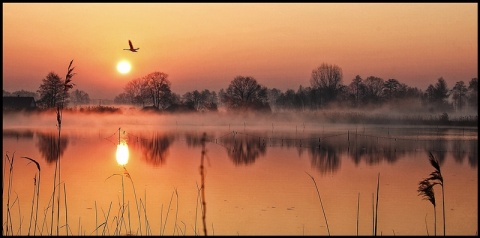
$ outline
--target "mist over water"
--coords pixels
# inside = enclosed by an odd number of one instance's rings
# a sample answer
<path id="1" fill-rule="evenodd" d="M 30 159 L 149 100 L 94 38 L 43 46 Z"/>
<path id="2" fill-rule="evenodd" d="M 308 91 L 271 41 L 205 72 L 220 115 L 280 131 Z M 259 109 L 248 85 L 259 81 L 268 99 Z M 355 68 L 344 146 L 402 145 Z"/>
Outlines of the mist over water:
<path id="1" fill-rule="evenodd" d="M 259 127 L 279 129 L 283 127 L 295 127 L 299 128 L 324 126 L 328 124 L 328 127 L 377 124 L 387 126 L 394 126 L 400 124 L 412 126 L 432 125 L 441 120 L 443 114 L 439 112 L 432 113 L 413 110 L 409 111 L 387 107 L 363 110 L 349 109 L 328 109 L 313 111 L 277 111 L 270 113 L 258 113 L 250 111 L 238 112 L 229 112 L 222 110 L 215 112 L 175 113 L 162 113 L 143 111 L 137 107 L 127 106 L 113 106 L 119 109 L 115 112 L 92 112 L 64 111 L 62 128 L 77 128 L 86 127 L 90 129 L 108 126 L 116 127 L 128 125 L 140 128 L 153 126 L 170 128 L 182 126 L 188 126 L 251 127 Z M 25 113 L 21 112 L 3 113 L 3 128 L 51 128 L 56 126 L 56 115 L 54 111 L 37 113 L 33 112 Z M 453 121 L 461 120 L 470 122 L 469 125 L 478 126 L 478 111 L 464 111 L 464 112 L 447 113 L 448 120 Z"/>
<path id="2" fill-rule="evenodd" d="M 381 110 L 369 111 L 337 110 L 261 113 L 234 113 L 228 112 L 204 113 L 162 114 L 125 106 L 118 112 L 90 113 L 65 110 L 63 114 L 61 137 L 59 148 L 55 113 L 4 113 L 3 132 L 3 149 L 11 155 L 32 157 L 40 163 L 42 170 L 42 192 L 39 209 L 47 209 L 50 196 L 53 171 L 59 153 L 62 161 L 62 177 L 68 190 L 68 211 L 69 227 L 78 222 L 87 235 L 95 233 L 96 222 L 94 207 L 100 212 L 108 210 L 113 201 L 112 213 L 118 213 L 122 186 L 119 178 L 111 175 L 128 173 L 135 182 L 136 191 L 149 208 L 140 215 L 147 215 L 154 235 L 166 228 L 167 234 L 178 229 L 174 223 L 173 212 L 178 212 L 178 221 L 185 222 L 185 235 L 199 235 L 192 227 L 200 228 L 200 215 L 196 216 L 200 176 L 199 172 L 203 133 L 206 139 L 205 179 L 207 210 L 206 221 L 212 224 L 208 234 L 223 235 L 327 235 L 316 192 L 311 180 L 305 172 L 315 177 L 324 203 L 333 235 L 356 235 L 357 204 L 360 204 L 359 235 L 371 235 L 372 207 L 371 197 L 375 190 L 377 176 L 381 173 L 379 221 L 379 228 L 383 235 L 426 235 L 425 225 L 431 235 L 434 223 L 431 205 L 416 194 L 418 181 L 428 175 L 432 168 L 428 162 L 427 151 L 432 151 L 438 159 L 449 185 L 446 195 L 447 207 L 447 234 L 471 235 L 476 233 L 478 190 L 478 131 L 476 126 L 445 126 L 429 125 L 425 122 L 438 122 L 438 115 L 431 119 L 429 114 L 396 114 Z M 31 182 L 33 166 L 20 159 L 16 160 L 13 189 L 19 194 L 22 217 L 29 217 L 31 192 L 24 187 Z M 119 141 L 127 141 L 130 157 L 125 167 L 120 167 L 114 157 Z M 125 182 L 126 203 L 131 205 L 132 214 L 136 215 L 135 200 L 129 182 Z M 179 198 L 174 197 L 168 224 L 165 218 L 166 209 L 172 198 L 172 192 L 178 192 Z M 413 117 L 418 124 L 409 124 L 397 118 Z M 132 216 L 132 229 L 138 228 L 138 221 Z M 442 226 L 437 216 L 437 235 Z M 21 234 L 26 234 L 27 226 L 23 223 Z M 112 234 L 116 225 L 112 222 L 109 229 Z M 19 227 L 15 216 L 12 226 Z M 418 120 L 419 116 L 430 119 L 426 121 Z M 39 219 L 51 222 L 49 216 Z M 69 235 L 78 233 L 74 228 Z M 449 119 L 454 121 L 456 116 L 451 115 Z"/>

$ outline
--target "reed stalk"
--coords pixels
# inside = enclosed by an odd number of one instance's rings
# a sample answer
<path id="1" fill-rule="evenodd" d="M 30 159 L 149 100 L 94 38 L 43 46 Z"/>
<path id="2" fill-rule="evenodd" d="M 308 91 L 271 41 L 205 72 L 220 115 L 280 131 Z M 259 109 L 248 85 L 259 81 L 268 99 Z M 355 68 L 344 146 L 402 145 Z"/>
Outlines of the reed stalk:
<path id="1" fill-rule="evenodd" d="M 202 205 L 202 215 L 203 227 L 204 235 L 207 236 L 206 217 L 206 209 L 205 190 L 205 183 L 204 164 L 204 159 L 206 152 L 205 144 L 206 140 L 206 133 L 203 133 L 201 140 L 202 147 L 201 158 L 200 170 L 201 180 L 201 185 Z"/>
<path id="2" fill-rule="evenodd" d="M 30 217 L 29 226 L 27 235 L 30 236 L 31 225 L 33 217 L 33 212 L 35 201 L 36 184 L 36 178 L 37 174 L 35 174 L 34 179 L 34 190 L 32 198 L 31 212 Z"/>
<path id="3" fill-rule="evenodd" d="M 142 235 L 142 228 L 141 224 L 140 211 L 139 206 L 137 201 L 137 197 L 135 188 L 134 183 L 130 175 L 125 166 L 123 166 L 124 170 L 124 175 L 128 178 L 130 179 L 132 186 L 134 194 L 135 200 L 137 211 L 138 219 L 139 223 L 140 235 Z"/>
<path id="4" fill-rule="evenodd" d="M 32 201 L 32 209 L 30 223 L 31 225 L 32 214 L 33 216 L 34 199 L 36 196 L 36 212 L 34 226 L 34 236 L 36 233 L 37 224 L 38 214 L 38 205 L 39 195 L 40 185 L 41 171 L 39 163 L 35 160 L 28 157 L 21 157 L 28 160 L 30 160 L 28 161 L 35 163 L 37 169 L 39 174 L 38 179 L 38 184 L 36 180 L 36 175 L 35 173 L 34 182 L 34 195 Z M 29 228 L 28 235 L 30 235 L 30 226 Z"/>
<path id="5" fill-rule="evenodd" d="M 105 220 L 104 224 L 104 228 L 102 232 L 102 236 L 106 235 L 105 234 L 105 229 L 107 229 L 110 234 L 108 227 L 108 221 L 112 205 L 112 202 L 110 202 L 109 209 L 106 217 L 105 218 L 105 214 L 102 207 L 102 212 L 104 216 Z"/>
<path id="6" fill-rule="evenodd" d="M 306 172 L 305 173 L 310 176 L 310 177 L 314 183 L 317 193 L 318 197 L 319 198 L 322 210 L 326 224 L 328 234 L 330 237 L 329 225 L 328 227 L 328 222 L 324 209 L 320 194 L 315 180 L 311 175 Z"/>
<path id="7" fill-rule="evenodd" d="M 374 232 L 375 230 L 374 234 L 376 237 L 377 233 L 378 217 L 378 208 L 379 192 L 379 182 L 380 174 L 378 174 L 377 185 L 377 192 L 376 201 L 375 218 L 375 227 Z"/>
<path id="8" fill-rule="evenodd" d="M 166 224 L 168 219 L 168 215 L 170 210 L 170 206 L 173 198 L 174 193 L 173 191 L 171 197 L 167 211 L 164 225 L 162 235 L 161 233 L 162 237 L 165 231 Z"/>
<path id="9" fill-rule="evenodd" d="M 68 237 L 68 228 L 69 230 L 68 221 L 68 211 L 67 200 L 66 187 L 65 183 L 63 183 L 64 187 L 64 194 L 65 210 L 65 220 L 66 234 Z"/>
<path id="10" fill-rule="evenodd" d="M 424 199 L 428 200 L 432 203 L 434 207 L 435 219 L 435 236 L 436 234 L 436 212 L 435 207 L 436 207 L 433 187 L 436 185 L 440 185 L 442 189 L 442 195 L 443 217 L 443 229 L 444 237 L 446 234 L 446 226 L 445 211 L 444 180 L 442 176 L 439 163 L 437 159 L 433 155 L 430 151 L 429 154 L 429 163 L 436 169 L 430 173 L 430 176 L 424 179 L 419 182 L 419 187 L 417 191 L 424 197 Z"/>
<path id="11" fill-rule="evenodd" d="M 197 235 L 197 215 L 198 207 L 200 196 L 200 190 L 201 190 L 198 185 L 198 183 L 196 184 L 197 186 L 197 197 L 196 204 L 195 215 L 195 219 L 194 234 Z"/>
<path id="12" fill-rule="evenodd" d="M 358 193 L 357 206 L 357 222 L 356 231 L 356 235 L 358 236 L 359 220 L 359 207 L 360 207 L 359 205 L 360 193 Z"/>
<path id="13" fill-rule="evenodd" d="M 11 207 L 10 202 L 11 190 L 13 179 L 13 166 L 15 154 L 15 152 L 14 152 L 11 159 L 10 158 L 7 152 L 6 157 L 9 163 L 9 176 L 8 180 L 7 197 L 7 205 L 6 224 L 6 236 L 7 234 L 8 236 L 10 231 L 11 234 L 10 235 L 13 235 L 13 233 L 12 228 L 13 230 L 11 219 L 11 213 L 10 209 Z"/>
<path id="14" fill-rule="evenodd" d="M 178 201 L 178 192 L 176 188 L 175 187 L 176 201 L 176 206 L 177 206 L 176 210 L 176 214 L 175 218 L 174 227 L 178 226 L 177 225 L 178 213 L 179 207 L 178 209 L 179 203 L 178 205 L 179 201 L 178 203 L 179 199 Z M 173 236 L 175 233 L 175 228 L 174 231 Z"/>

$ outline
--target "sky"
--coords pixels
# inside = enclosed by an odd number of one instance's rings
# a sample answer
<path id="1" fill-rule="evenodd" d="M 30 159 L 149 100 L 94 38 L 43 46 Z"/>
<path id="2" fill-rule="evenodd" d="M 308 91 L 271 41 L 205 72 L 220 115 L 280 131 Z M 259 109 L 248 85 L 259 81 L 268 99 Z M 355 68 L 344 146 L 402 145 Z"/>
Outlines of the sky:
<path id="1" fill-rule="evenodd" d="M 218 92 L 221 88 L 226 89 L 236 76 L 252 76 L 263 86 L 284 90 L 310 86 L 311 72 L 323 63 L 339 66 L 343 72 L 343 84 L 348 85 L 357 74 L 364 79 L 369 76 L 377 76 L 386 80 L 392 78 L 413 87 L 424 90 L 443 76 L 450 89 L 459 81 L 467 83 L 478 75 L 478 3 L 3 3 L 3 89 L 9 92 L 20 90 L 37 91 L 43 79 L 52 71 L 65 79 L 69 62 L 73 60 L 75 89 L 85 91 L 93 99 L 111 99 L 123 92 L 126 83 L 154 72 L 167 73 L 173 92 L 182 95 L 187 92 L 206 89 Z M 117 69 L 117 64 L 124 59 L 131 64 L 131 71 L 123 75 Z M 128 40 L 132 41 L 134 47 L 140 48 L 137 53 L 128 51 Z"/>

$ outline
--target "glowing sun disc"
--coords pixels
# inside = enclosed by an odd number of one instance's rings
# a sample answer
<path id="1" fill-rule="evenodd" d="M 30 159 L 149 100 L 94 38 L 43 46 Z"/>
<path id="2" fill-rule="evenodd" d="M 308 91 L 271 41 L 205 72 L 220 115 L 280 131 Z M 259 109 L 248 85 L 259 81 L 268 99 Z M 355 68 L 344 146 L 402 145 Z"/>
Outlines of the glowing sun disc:
<path id="1" fill-rule="evenodd" d="M 121 74 L 126 74 L 126 73 L 130 72 L 131 68 L 131 64 L 128 62 L 126 61 L 122 61 L 117 64 L 117 68 L 118 72 L 123 73 Z"/>

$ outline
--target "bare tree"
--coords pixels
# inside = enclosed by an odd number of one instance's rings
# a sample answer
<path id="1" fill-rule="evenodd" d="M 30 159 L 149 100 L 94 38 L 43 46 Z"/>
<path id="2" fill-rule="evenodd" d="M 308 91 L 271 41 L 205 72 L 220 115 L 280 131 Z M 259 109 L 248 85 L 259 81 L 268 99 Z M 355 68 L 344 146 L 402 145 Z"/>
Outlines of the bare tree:
<path id="1" fill-rule="evenodd" d="M 264 110 L 271 111 L 270 107 L 268 103 L 267 88 L 257 83 L 257 82 L 253 77 L 247 76 L 237 76 L 231 82 L 229 86 L 225 92 L 222 96 L 221 101 L 226 105 L 228 109 L 233 110 Z"/>
<path id="2" fill-rule="evenodd" d="M 71 102 L 75 104 L 76 105 L 84 104 L 88 104 L 90 103 L 90 99 L 89 94 L 81 90 L 79 90 L 77 89 L 72 92 L 71 91 L 70 99 L 71 97 Z"/>
<path id="3" fill-rule="evenodd" d="M 170 87 L 171 83 L 168 79 L 168 74 L 161 72 L 153 72 L 144 77 L 143 78 L 144 82 L 146 85 L 147 93 L 146 95 L 150 98 L 153 103 L 153 106 L 159 109 L 165 109 L 171 104 L 172 100 L 172 93 Z"/>
<path id="4" fill-rule="evenodd" d="M 364 99 L 366 103 L 377 103 L 381 102 L 382 96 L 382 92 L 384 84 L 384 80 L 381 78 L 373 76 L 370 76 L 366 78 L 364 82 L 365 86 L 365 97 Z"/>
<path id="5" fill-rule="evenodd" d="M 313 89 L 319 89 L 321 93 L 322 99 L 321 103 L 325 102 L 326 103 L 330 101 L 335 100 L 337 96 L 340 92 L 343 87 L 342 83 L 343 75 L 342 69 L 339 66 L 322 63 L 321 65 L 312 71 L 310 82 Z"/>

